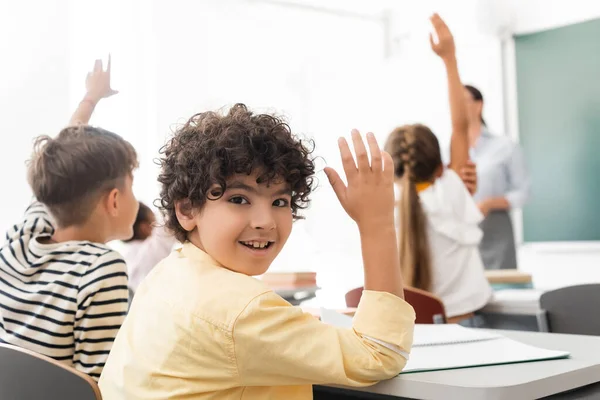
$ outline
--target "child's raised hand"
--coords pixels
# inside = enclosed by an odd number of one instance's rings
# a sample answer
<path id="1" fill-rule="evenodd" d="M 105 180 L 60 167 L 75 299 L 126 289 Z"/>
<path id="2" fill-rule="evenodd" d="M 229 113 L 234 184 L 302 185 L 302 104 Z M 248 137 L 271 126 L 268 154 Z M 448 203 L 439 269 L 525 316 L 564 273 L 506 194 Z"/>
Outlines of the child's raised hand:
<path id="1" fill-rule="evenodd" d="M 436 13 L 431 16 L 430 20 L 436 33 L 437 39 L 438 39 L 437 43 L 433 40 L 433 36 L 430 32 L 430 41 L 432 50 L 440 57 L 444 60 L 446 60 L 455 56 L 455 45 L 453 36 L 448 27 L 441 17 Z"/>
<path id="2" fill-rule="evenodd" d="M 469 160 L 460 170 L 460 177 L 465 185 L 470 194 L 473 195 L 476 193 L 478 184 L 477 172 L 477 168 L 476 164 Z"/>
<path id="3" fill-rule="evenodd" d="M 111 56 L 109 56 L 106 70 L 104 70 L 102 60 L 99 59 L 95 61 L 93 72 L 88 73 L 86 80 L 86 87 L 87 91 L 86 98 L 93 102 L 97 102 L 104 98 L 106 98 L 118 94 L 118 91 L 112 89 L 110 84 L 111 70 Z"/>
<path id="4" fill-rule="evenodd" d="M 381 151 L 373 133 L 367 133 L 367 140 L 371 157 L 370 164 L 366 147 L 358 130 L 352 130 L 352 139 L 356 155 L 356 163 L 345 138 L 340 138 L 338 142 L 344 170 L 348 183 L 347 187 L 336 171 L 330 167 L 325 168 L 325 172 L 341 204 L 350 217 L 358 224 L 359 228 L 372 227 L 377 228 L 386 223 L 394 224 L 394 170 L 392 158 L 388 153 Z"/>

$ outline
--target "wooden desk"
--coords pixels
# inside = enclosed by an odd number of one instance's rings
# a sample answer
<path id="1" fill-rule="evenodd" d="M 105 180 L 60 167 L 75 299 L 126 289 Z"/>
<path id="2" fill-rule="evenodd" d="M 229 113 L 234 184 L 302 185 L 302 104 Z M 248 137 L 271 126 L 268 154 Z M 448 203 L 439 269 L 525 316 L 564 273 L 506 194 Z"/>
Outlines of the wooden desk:
<path id="1" fill-rule="evenodd" d="M 537 399 L 548 396 L 552 399 L 600 399 L 600 337 L 529 332 L 499 331 L 505 336 L 531 345 L 556 350 L 565 350 L 571 352 L 571 358 L 567 359 L 439 371 L 405 374 L 368 388 L 314 387 L 315 399 L 420 399 L 503 400 Z"/>

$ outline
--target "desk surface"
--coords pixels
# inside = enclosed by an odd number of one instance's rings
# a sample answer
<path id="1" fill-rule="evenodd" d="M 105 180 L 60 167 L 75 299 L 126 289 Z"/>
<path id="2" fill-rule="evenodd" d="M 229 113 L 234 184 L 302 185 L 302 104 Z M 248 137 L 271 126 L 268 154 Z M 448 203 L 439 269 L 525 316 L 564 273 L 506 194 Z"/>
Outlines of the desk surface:
<path id="1" fill-rule="evenodd" d="M 600 382 L 600 337 L 575 335 L 568 335 L 530 332 L 498 331 L 507 337 L 539 347 L 555 350 L 563 350 L 571 352 L 571 358 L 567 359 L 450 370 L 405 374 L 371 387 L 354 389 L 354 390 L 412 399 L 461 399 L 466 400 L 535 399 L 571 390 L 595 383 Z M 575 392 L 572 397 L 560 397 L 563 398 L 578 398 Z"/>
<path id="2" fill-rule="evenodd" d="M 492 299 L 489 302 L 481 311 L 485 313 L 513 314 L 516 315 L 530 315 L 535 316 L 541 311 L 540 304 L 540 296 L 546 291 L 542 289 L 507 289 L 494 292 Z"/>

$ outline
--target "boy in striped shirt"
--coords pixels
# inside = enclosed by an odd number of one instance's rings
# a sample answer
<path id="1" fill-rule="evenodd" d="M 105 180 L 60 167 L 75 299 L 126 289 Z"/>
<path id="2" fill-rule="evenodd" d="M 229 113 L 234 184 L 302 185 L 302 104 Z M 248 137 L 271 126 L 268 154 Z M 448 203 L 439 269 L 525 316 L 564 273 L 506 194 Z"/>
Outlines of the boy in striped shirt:
<path id="1" fill-rule="evenodd" d="M 42 137 L 37 139 L 28 171 L 29 183 L 37 200 L 26 211 L 24 220 L 7 231 L 5 244 L 0 248 L 0 342 L 21 346 L 53 358 L 98 379 L 117 333 L 126 315 L 128 304 L 127 276 L 125 263 L 120 255 L 105 245 L 107 241 L 131 238 L 138 205 L 132 191 L 132 171 L 137 165 L 137 156 L 132 145 L 114 133 L 85 125 L 98 101 L 115 93 L 110 87 L 110 64 L 106 72 L 98 60 L 93 72 L 87 76 L 87 92 L 71 122 L 80 124 L 63 129 L 56 138 Z"/>

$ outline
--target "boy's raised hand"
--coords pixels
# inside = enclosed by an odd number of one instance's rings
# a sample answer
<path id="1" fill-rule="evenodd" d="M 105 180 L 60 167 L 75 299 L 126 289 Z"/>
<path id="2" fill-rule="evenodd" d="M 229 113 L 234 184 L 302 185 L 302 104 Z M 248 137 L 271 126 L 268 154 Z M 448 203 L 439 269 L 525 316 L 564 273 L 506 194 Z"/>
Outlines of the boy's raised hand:
<path id="1" fill-rule="evenodd" d="M 430 20 L 436 33 L 437 39 L 438 39 L 437 43 L 435 42 L 432 34 L 430 32 L 430 41 L 432 50 L 442 59 L 447 60 L 455 56 L 455 45 L 453 36 L 448 27 L 441 17 L 436 13 L 431 16 Z"/>
<path id="2" fill-rule="evenodd" d="M 87 74 L 86 80 L 86 85 L 87 93 L 85 98 L 96 103 L 105 98 L 118 94 L 118 91 L 112 89 L 110 80 L 111 78 L 111 57 L 109 54 L 106 71 L 104 70 L 102 60 L 98 59 L 95 62 L 93 71 Z"/>
<path id="3" fill-rule="evenodd" d="M 381 224 L 394 223 L 394 170 L 392 158 L 388 153 L 381 151 L 374 135 L 370 133 L 366 134 L 371 159 L 370 163 L 366 147 L 358 130 L 352 130 L 352 139 L 356 157 L 356 162 L 345 139 L 341 137 L 338 141 L 344 171 L 349 185 L 346 186 L 336 171 L 329 167 L 325 168 L 325 172 L 341 204 L 350 217 L 358 224 L 359 228 L 381 227 Z"/>

